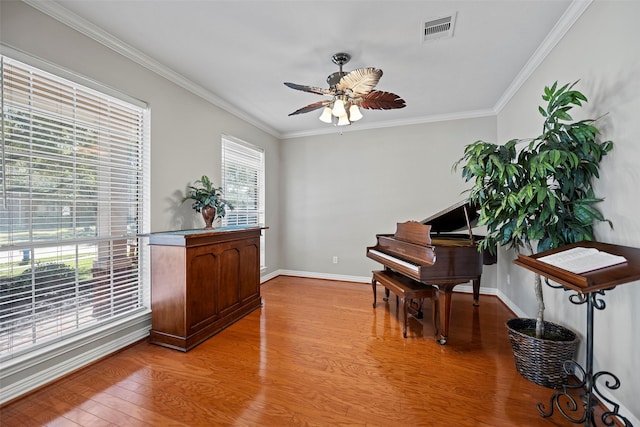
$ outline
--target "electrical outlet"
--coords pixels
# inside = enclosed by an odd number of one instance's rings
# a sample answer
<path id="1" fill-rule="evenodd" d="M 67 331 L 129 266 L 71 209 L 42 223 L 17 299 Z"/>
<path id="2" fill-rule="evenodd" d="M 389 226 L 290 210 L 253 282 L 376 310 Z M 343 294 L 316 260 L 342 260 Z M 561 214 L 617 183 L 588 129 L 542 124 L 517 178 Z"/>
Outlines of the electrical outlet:
<path id="1" fill-rule="evenodd" d="M 337 256 L 333 256 L 333 263 L 336 264 L 338 263 L 338 258 Z"/>

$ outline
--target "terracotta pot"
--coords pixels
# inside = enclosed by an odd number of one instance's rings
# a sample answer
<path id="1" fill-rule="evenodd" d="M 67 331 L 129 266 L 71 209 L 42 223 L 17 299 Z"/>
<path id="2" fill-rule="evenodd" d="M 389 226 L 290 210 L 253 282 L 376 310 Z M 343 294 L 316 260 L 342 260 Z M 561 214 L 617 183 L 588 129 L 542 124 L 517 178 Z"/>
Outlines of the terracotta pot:
<path id="1" fill-rule="evenodd" d="M 212 229 L 213 227 L 213 221 L 215 220 L 216 216 L 216 208 L 211 206 L 206 206 L 201 209 L 201 212 L 206 225 L 204 229 Z"/>

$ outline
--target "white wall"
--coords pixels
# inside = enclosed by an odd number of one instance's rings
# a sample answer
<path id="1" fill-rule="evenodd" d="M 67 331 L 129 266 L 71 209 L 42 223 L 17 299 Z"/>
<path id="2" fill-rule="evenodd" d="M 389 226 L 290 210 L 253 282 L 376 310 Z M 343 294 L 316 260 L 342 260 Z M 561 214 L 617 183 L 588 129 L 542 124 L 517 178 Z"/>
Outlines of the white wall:
<path id="1" fill-rule="evenodd" d="M 640 1 L 595 1 L 586 11 L 498 116 L 498 135 L 501 142 L 515 137 L 524 138 L 541 134 L 542 118 L 537 112 L 537 105 L 544 105 L 540 97 L 545 86 L 557 81 L 564 83 L 581 80 L 577 87 L 590 99 L 582 115 L 574 115 L 574 119 L 595 118 L 608 113 L 598 124 L 604 139 L 612 140 L 616 146 L 601 164 L 601 178 L 596 184 L 596 194 L 606 199 L 600 206 L 605 216 L 614 223 L 613 231 L 603 224 L 596 226 L 596 237 L 599 241 L 636 247 L 640 247 L 640 223 L 638 216 L 640 201 L 638 186 L 640 179 L 640 72 L 640 27 L 637 21 L 640 16 Z M 610 371 L 619 377 L 622 383 L 620 389 L 608 393 L 623 405 L 623 414 L 629 416 L 635 426 L 640 424 L 640 324 L 638 309 L 640 302 L 640 282 L 623 285 L 605 294 L 606 309 L 595 313 L 595 345 L 594 360 L 596 370 Z M 499 290 L 530 316 L 535 316 L 535 300 L 533 294 L 533 275 L 509 262 L 509 254 L 505 253 L 500 270 L 507 273 L 499 276 Z M 583 339 L 578 357 L 584 362 L 584 340 L 586 324 L 586 307 L 573 305 L 568 300 L 568 293 L 547 288 L 545 294 L 547 309 L 545 313 L 548 320 L 568 326 L 577 331 Z"/>
<path id="2" fill-rule="evenodd" d="M 4 44 L 40 58 L 148 103 L 151 109 L 151 231 L 197 228 L 204 227 L 204 220 L 190 208 L 189 202 L 181 203 L 187 185 L 206 173 L 217 185 L 221 184 L 221 135 L 225 133 L 264 148 L 267 168 L 266 185 L 266 216 L 269 229 L 267 233 L 268 273 L 280 267 L 279 252 L 279 141 L 274 137 L 210 103 L 166 79 L 23 3 L 15 1 L 7 2 L 2 1 L 0 41 Z"/>
<path id="3" fill-rule="evenodd" d="M 370 278 L 372 270 L 381 266 L 366 257 L 366 247 L 376 245 L 376 233 L 394 233 L 397 221 L 422 220 L 454 204 L 466 196 L 462 192 L 466 188 L 459 171 L 452 171 L 453 164 L 463 155 L 463 146 L 478 139 L 496 140 L 496 117 L 477 118 L 371 130 L 333 134 L 284 140 L 282 146 L 282 185 L 283 263 L 289 270 Z M 490 278 L 483 277 L 483 284 L 495 286 Z M 332 256 L 338 256 L 338 264 L 332 264 Z"/>

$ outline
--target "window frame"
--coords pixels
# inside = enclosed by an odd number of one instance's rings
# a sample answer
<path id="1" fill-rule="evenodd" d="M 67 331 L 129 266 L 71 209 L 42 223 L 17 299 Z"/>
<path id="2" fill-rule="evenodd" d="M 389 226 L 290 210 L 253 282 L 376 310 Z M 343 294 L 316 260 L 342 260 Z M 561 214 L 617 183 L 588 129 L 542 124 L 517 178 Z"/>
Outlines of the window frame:
<path id="1" fill-rule="evenodd" d="M 86 327 L 74 328 L 63 334 L 41 342 L 36 341 L 33 345 L 0 354 L 0 366 L 4 370 L 11 370 L 12 374 L 27 368 L 44 353 L 63 354 L 68 350 L 85 345 L 91 345 L 96 336 L 105 336 L 125 325 L 144 323 L 150 314 L 149 275 L 149 263 L 148 248 L 142 243 L 140 235 L 150 232 L 150 111 L 147 104 L 91 80 L 52 64 L 1 45 L 0 55 L 10 61 L 15 61 L 36 69 L 43 73 L 68 82 L 73 86 L 81 87 L 140 109 L 142 120 L 140 127 L 142 134 L 139 141 L 141 151 L 136 155 L 140 174 L 140 185 L 136 190 L 137 214 L 136 229 L 117 236 L 108 236 L 98 234 L 93 238 L 76 238 L 60 240 L 53 242 L 35 242 L 30 236 L 29 241 L 0 246 L 0 255 L 5 251 L 28 250 L 31 256 L 31 266 L 35 265 L 34 253 L 37 248 L 61 246 L 74 246 L 99 241 L 107 244 L 109 251 L 113 249 L 114 242 L 128 242 L 134 242 L 136 249 L 137 264 L 134 271 L 137 276 L 136 289 L 138 293 L 139 305 L 136 309 L 120 315 L 114 315 Z M 7 171 L 5 144 L 4 113 L 4 93 L 1 98 L 3 103 L 2 153 L 0 155 L 2 161 L 0 195 L 2 201 L 0 208 L 6 210 L 7 185 L 7 180 L 4 175 Z M 107 264 L 107 274 L 113 274 L 115 260 Z M 139 337 L 140 331 L 133 334 Z M 76 272 L 75 284 L 78 281 Z M 113 288 L 113 279 L 110 275 Z"/>
<path id="2" fill-rule="evenodd" d="M 265 149 L 227 134 L 221 134 L 221 176 L 222 186 L 225 198 L 234 206 L 234 210 L 228 210 L 222 221 L 222 226 L 233 225 L 249 225 L 264 226 L 266 220 L 265 197 L 266 188 L 265 183 Z M 230 164 L 237 170 L 241 168 L 252 168 L 256 169 L 255 186 L 253 190 L 255 198 L 248 200 L 248 204 L 255 204 L 256 208 L 244 212 L 246 221 L 229 221 L 229 216 L 238 215 L 233 211 L 240 209 L 238 201 L 239 196 L 234 190 L 234 186 L 237 190 L 243 183 L 228 180 L 230 175 L 226 172 Z M 266 269 L 266 240 L 263 232 L 260 239 L 260 270 Z M 246 195 L 252 191 L 248 189 L 242 197 L 246 199 Z M 256 221 L 248 221 L 251 216 L 255 216 Z"/>

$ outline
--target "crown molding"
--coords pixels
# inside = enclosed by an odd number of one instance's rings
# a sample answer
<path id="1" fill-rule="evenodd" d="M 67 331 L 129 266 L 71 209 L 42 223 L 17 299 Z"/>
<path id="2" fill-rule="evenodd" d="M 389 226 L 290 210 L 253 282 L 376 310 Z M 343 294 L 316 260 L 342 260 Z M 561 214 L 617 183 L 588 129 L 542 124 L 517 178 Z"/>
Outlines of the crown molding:
<path id="1" fill-rule="evenodd" d="M 125 43 L 102 29 L 66 9 L 55 2 L 43 0 L 22 0 L 23 2 L 114 51 L 196 95 L 277 138 L 283 137 L 279 132 L 261 121 L 243 111 L 201 86 L 196 84 L 173 70 Z"/>
<path id="2" fill-rule="evenodd" d="M 344 127 L 340 129 L 336 127 L 320 130 L 286 133 L 281 135 L 281 139 L 315 136 L 335 133 L 337 128 L 340 133 L 382 128 L 412 125 L 445 121 L 483 117 L 497 115 L 506 105 L 544 60 L 594 0 L 573 0 L 563 15 L 540 45 L 503 94 L 493 108 L 448 114 L 428 116 L 423 118 L 377 122 L 369 125 L 364 124 L 353 127 Z"/>
<path id="3" fill-rule="evenodd" d="M 282 133 L 197 84 L 113 36 L 97 26 L 87 21 L 54 2 L 43 0 L 21 0 L 43 13 L 74 29 L 175 84 L 279 139 L 288 139 L 367 130 L 438 122 L 491 116 L 499 113 L 539 66 L 594 0 L 574 0 L 557 23 L 499 99 L 492 109 L 488 109 L 438 115 L 402 120 L 393 120 L 340 128 L 334 127 L 305 131 Z"/>
<path id="4" fill-rule="evenodd" d="M 496 115 L 496 111 L 488 108 L 483 110 L 476 110 L 464 112 L 435 115 L 416 118 L 382 121 L 378 121 L 370 124 L 359 122 L 352 127 L 351 125 L 338 127 L 339 126 L 327 126 L 327 128 L 306 131 L 285 133 L 281 135 L 281 139 L 288 139 L 323 135 L 339 133 L 345 133 L 376 129 L 405 126 L 465 119 L 485 117 Z"/>
<path id="5" fill-rule="evenodd" d="M 594 0 L 574 0 L 570 5 L 551 31 L 536 50 L 507 89 L 503 94 L 494 107 L 496 114 L 500 112 L 540 65 L 553 49 L 558 44 L 573 25 Z"/>

